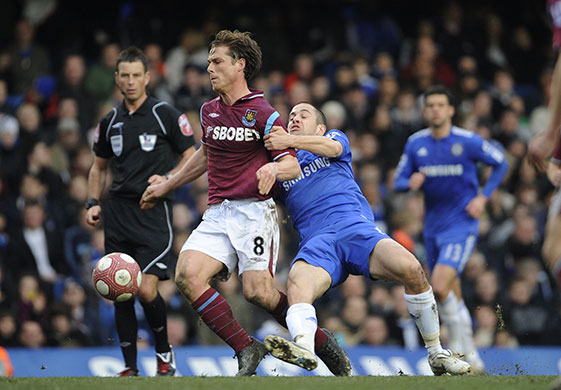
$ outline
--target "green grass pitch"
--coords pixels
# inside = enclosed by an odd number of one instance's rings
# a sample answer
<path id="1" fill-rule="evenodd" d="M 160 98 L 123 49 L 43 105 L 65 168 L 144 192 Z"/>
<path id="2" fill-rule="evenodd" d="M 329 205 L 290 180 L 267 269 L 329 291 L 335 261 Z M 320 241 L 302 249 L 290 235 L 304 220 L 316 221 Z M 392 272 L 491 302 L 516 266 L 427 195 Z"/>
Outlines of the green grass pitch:
<path id="1" fill-rule="evenodd" d="M 487 389 L 516 390 L 548 389 L 550 384 L 557 376 L 473 376 L 458 377 L 433 377 L 411 376 L 388 377 L 384 376 L 359 376 L 346 378 L 324 377 L 249 377 L 242 378 L 222 377 L 177 377 L 173 378 L 135 377 L 122 378 L 78 377 L 13 378 L 0 378 L 0 389 L 59 390 L 174 390 L 277 390 L 338 390 L 342 389 L 365 390 L 479 390 Z"/>

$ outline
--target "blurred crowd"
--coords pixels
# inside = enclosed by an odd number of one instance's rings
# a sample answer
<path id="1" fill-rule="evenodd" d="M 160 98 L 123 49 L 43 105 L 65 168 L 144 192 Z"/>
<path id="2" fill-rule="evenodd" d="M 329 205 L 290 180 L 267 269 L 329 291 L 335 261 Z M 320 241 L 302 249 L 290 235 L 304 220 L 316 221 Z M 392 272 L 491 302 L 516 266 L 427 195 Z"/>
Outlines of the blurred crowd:
<path id="1" fill-rule="evenodd" d="M 369 202 L 379 226 L 423 261 L 423 196 L 417 193 L 396 195 L 392 189 L 393 172 L 408 136 L 423 127 L 422 92 L 437 82 L 453 89 L 456 99 L 455 125 L 475 132 L 499 146 L 507 156 L 510 171 L 499 189 L 494 193 L 481 220 L 479 244 L 467 264 L 462 281 L 465 301 L 473 317 L 477 346 L 561 345 L 561 303 L 559 289 L 544 267 L 541 252 L 547 210 L 555 188 L 524 159 L 529 139 L 545 126 L 554 55 L 548 33 L 545 1 L 514 20 L 478 2 L 468 12 L 459 1 L 430 2 L 424 18 L 382 11 L 374 2 L 341 2 L 329 20 L 319 23 L 313 9 L 299 15 L 298 3 L 290 1 L 283 13 L 263 10 L 264 17 L 256 18 L 253 6 L 229 19 L 214 8 L 201 13 L 199 24 L 185 26 L 170 39 L 164 39 L 157 22 L 146 22 L 144 35 L 134 28 L 134 3 L 123 1 L 117 11 L 120 30 L 105 33 L 99 28 L 90 31 L 71 20 L 75 35 L 92 38 L 93 46 L 64 35 L 60 44 L 49 39 L 64 17 L 63 1 L 49 0 L 39 7 L 31 0 L 12 7 L 11 38 L 0 45 L 0 346 L 15 347 L 117 345 L 112 303 L 102 299 L 93 288 L 90 271 L 104 253 L 103 228 L 93 229 L 84 222 L 88 172 L 94 158 L 90 147 L 98 120 L 123 98 L 114 84 L 115 63 L 120 50 L 134 43 L 143 49 L 150 62 L 150 93 L 186 113 L 200 141 L 199 109 L 203 102 L 214 97 L 206 72 L 208 42 L 220 28 L 251 30 L 264 51 L 264 68 L 250 86 L 261 90 L 286 121 L 291 106 L 302 101 L 312 102 L 325 112 L 329 128 L 343 129 L 351 141 L 356 179 Z M 329 292 L 317 304 L 320 325 L 333 331 L 342 345 L 401 345 L 411 349 L 423 345 L 408 311 L 401 286 L 351 276 L 341 287 Z M 172 279 L 162 284 L 161 294 L 168 305 L 168 334 L 171 345 L 222 344 L 197 318 L 176 289 Z M 204 176 L 177 191 L 173 211 L 175 236 L 173 250 L 177 253 L 206 208 L 207 184 Z M 273 320 L 245 301 L 235 274 L 226 282 L 217 282 L 215 287 L 229 301 L 238 320 L 249 332 L 260 338 L 272 332 L 283 332 Z M 299 239 L 281 207 L 281 246 L 276 282 L 282 287 Z M 139 343 L 151 344 L 147 323 L 142 320 Z M 168 23 L 172 32 L 181 20 Z M 483 181 L 488 171 L 481 169 Z"/>

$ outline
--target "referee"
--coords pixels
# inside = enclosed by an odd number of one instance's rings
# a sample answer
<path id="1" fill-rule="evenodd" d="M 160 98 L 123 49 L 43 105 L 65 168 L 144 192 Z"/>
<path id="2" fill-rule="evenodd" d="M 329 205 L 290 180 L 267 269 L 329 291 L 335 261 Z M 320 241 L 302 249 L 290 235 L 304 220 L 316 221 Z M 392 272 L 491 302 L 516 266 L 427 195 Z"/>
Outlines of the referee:
<path id="1" fill-rule="evenodd" d="M 95 159 L 89 173 L 88 183 L 87 222 L 92 226 L 97 225 L 103 215 L 105 234 L 105 253 L 118 252 L 127 253 L 137 261 L 143 273 L 142 281 L 138 295 L 154 337 L 157 361 L 157 376 L 173 376 L 175 372 L 175 357 L 167 338 L 166 309 L 165 304 L 157 289 L 159 280 L 169 279 L 168 267 L 172 248 L 171 193 L 163 198 L 153 207 L 147 210 L 140 210 L 139 201 L 146 185 L 165 181 L 188 160 L 195 150 L 192 130 L 186 116 L 167 104 L 147 95 L 146 88 L 150 80 L 147 58 L 137 47 L 130 47 L 121 52 L 116 65 L 115 80 L 124 97 L 124 101 L 103 117 L 96 130 L 93 148 Z M 134 308 L 134 298 L 127 301 L 114 303 L 116 324 L 126 368 L 118 376 L 139 376 L 137 364 L 137 321 Z M 110 165 L 112 169 L 113 180 L 107 201 L 102 208 L 99 201 Z M 176 165 L 179 155 L 182 160 Z"/>

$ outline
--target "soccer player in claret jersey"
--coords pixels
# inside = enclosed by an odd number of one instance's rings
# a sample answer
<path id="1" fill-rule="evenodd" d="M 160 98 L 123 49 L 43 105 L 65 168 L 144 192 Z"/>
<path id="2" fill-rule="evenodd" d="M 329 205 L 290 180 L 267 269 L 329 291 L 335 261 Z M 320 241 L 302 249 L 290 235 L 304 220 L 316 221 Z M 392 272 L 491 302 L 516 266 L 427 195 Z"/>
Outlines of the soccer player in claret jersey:
<path id="1" fill-rule="evenodd" d="M 274 125 L 284 127 L 279 115 L 264 98 L 263 92 L 249 89 L 248 82 L 259 70 L 261 63 L 261 49 L 247 32 L 222 30 L 210 45 L 207 69 L 213 90 L 219 95 L 201 107 L 202 145 L 182 169 L 165 183 L 148 187 L 141 200 L 141 207 L 150 207 L 152 201 L 208 171 L 209 205 L 201 223 L 183 246 L 176 269 L 176 282 L 178 287 L 209 327 L 236 351 L 238 359 L 238 376 L 252 375 L 267 352 L 263 344 L 249 336 L 234 318 L 227 302 L 208 284 L 212 277 L 225 278 L 237 268 L 243 283 L 243 292 L 247 300 L 266 310 L 284 327 L 287 307 L 287 296 L 273 287 L 273 278 L 279 249 L 279 232 L 275 202 L 271 198 L 270 191 L 276 180 L 296 179 L 301 173 L 293 148 L 270 152 L 264 147 L 263 138 Z M 317 328 L 318 348 L 324 353 L 325 363 L 337 375 L 345 375 L 350 371 L 344 365 L 346 357 L 333 338 Z"/>
<path id="2" fill-rule="evenodd" d="M 439 322 L 434 295 L 418 260 L 409 252 L 376 226 L 371 208 L 354 179 L 351 163 L 352 157 L 348 138 L 339 130 L 326 130 L 325 116 L 311 104 L 301 103 L 293 107 L 290 113 L 288 128 L 290 135 L 280 127 L 274 127 L 270 134 L 265 137 L 265 146 L 271 150 L 281 150 L 288 147 L 296 148 L 302 174 L 298 179 L 280 182 L 280 198 L 284 203 L 301 239 L 299 251 L 291 265 L 287 284 L 289 307 L 286 320 L 293 342 L 274 335 L 265 337 L 265 344 L 273 355 L 288 362 L 310 370 L 317 366 L 317 359 L 314 354 L 317 319 L 313 302 L 331 288 L 343 283 L 350 274 L 400 282 L 405 286 L 405 300 L 426 345 L 431 368 L 436 375 L 448 374 L 457 375 L 469 373 L 470 365 L 441 347 L 439 336 Z"/>
<path id="3" fill-rule="evenodd" d="M 503 153 L 474 133 L 451 125 L 454 109 L 451 93 L 443 87 L 434 86 L 425 93 L 425 118 L 430 127 L 410 135 L 396 171 L 394 186 L 395 191 L 421 190 L 424 194 L 425 207 L 426 211 L 423 234 L 426 250 L 426 259 L 431 272 L 431 284 L 438 302 L 441 319 L 448 329 L 449 348 L 464 355 L 475 373 L 484 373 L 484 365 L 474 345 L 471 316 L 462 298 L 459 278 L 477 242 L 478 222 L 488 199 L 501 182 L 507 170 L 507 164 Z M 492 166 L 493 170 L 481 191 L 479 191 L 477 162 Z"/>

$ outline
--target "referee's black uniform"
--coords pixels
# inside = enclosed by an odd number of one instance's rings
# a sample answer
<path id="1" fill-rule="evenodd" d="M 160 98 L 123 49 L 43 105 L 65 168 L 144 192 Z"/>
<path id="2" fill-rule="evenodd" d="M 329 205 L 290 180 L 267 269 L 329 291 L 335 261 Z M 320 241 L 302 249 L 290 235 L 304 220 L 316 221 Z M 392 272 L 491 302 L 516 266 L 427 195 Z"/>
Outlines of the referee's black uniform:
<path id="1" fill-rule="evenodd" d="M 139 264 L 143 272 L 156 275 L 161 279 L 169 278 L 168 265 L 173 241 L 171 200 L 172 194 L 167 195 L 152 208 L 147 210 L 141 210 L 139 204 L 141 196 L 148 184 L 148 178 L 155 174 L 164 175 L 176 166 L 180 154 L 195 144 L 191 128 L 186 116 L 168 104 L 149 96 L 135 112 L 129 112 L 124 102 L 114 108 L 102 118 L 96 130 L 93 149 L 96 156 L 111 160 L 113 178 L 109 199 L 102 209 L 105 233 L 105 253 L 123 252 L 132 256 Z"/>

